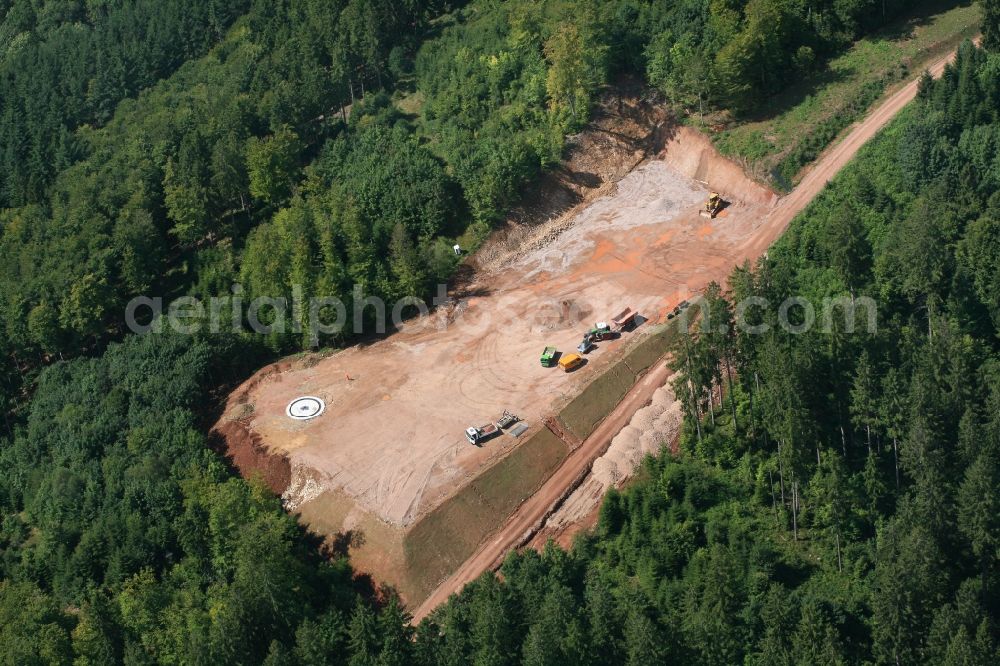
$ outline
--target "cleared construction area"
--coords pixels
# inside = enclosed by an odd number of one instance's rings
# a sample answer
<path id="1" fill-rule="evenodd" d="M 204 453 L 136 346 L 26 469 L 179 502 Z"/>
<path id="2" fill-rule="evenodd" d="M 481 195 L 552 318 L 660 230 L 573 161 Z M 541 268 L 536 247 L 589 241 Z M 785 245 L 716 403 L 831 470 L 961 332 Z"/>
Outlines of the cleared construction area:
<path id="1" fill-rule="evenodd" d="M 217 429 L 227 437 L 231 449 L 253 445 L 257 455 L 280 459 L 287 468 L 276 484 L 290 510 L 297 511 L 316 531 L 351 535 L 351 562 L 380 581 L 395 585 L 411 603 L 422 599 L 559 466 L 573 444 L 584 438 L 663 351 L 661 341 L 643 342 L 675 305 L 729 271 L 777 198 L 770 191 L 748 180 L 739 167 L 721 158 L 702 135 L 681 126 L 665 139 L 662 152 L 625 175 L 605 196 L 519 234 L 518 242 L 484 247 L 474 281 L 457 294 L 454 303 L 374 344 L 351 348 L 324 358 L 306 357 L 263 370 L 234 392 Z M 574 351 L 584 331 L 628 307 L 636 308 L 646 322 L 615 339 L 598 342 L 584 366 L 571 373 L 539 365 L 539 354 L 550 344 L 565 353 Z M 475 447 L 465 437 L 466 428 L 497 419 L 506 408 L 518 414 L 528 429 L 518 438 L 503 433 Z M 306 422 L 287 418 L 286 405 L 303 394 L 325 401 L 323 414 Z M 703 182 L 722 193 L 729 206 L 714 220 L 700 216 L 709 190 Z M 558 438 L 543 424 L 558 415 Z"/>

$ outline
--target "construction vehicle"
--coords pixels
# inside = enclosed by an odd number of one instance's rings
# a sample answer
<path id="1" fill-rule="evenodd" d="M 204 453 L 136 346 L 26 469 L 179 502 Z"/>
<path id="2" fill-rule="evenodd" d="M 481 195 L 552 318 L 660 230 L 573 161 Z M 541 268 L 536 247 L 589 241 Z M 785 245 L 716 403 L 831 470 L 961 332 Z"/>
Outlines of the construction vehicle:
<path id="1" fill-rule="evenodd" d="M 558 353 L 557 348 L 549 346 L 545 348 L 540 358 L 540 363 L 542 367 L 554 367 L 556 363 L 556 357 Z"/>
<path id="2" fill-rule="evenodd" d="M 719 193 L 715 192 L 711 192 L 700 215 L 707 218 L 714 219 L 721 209 L 723 205 L 723 201 Z"/>
<path id="3" fill-rule="evenodd" d="M 470 443 L 477 446 L 501 432 L 500 428 L 494 423 L 489 423 L 480 427 L 470 427 L 466 429 L 466 437 Z"/>
<path id="4" fill-rule="evenodd" d="M 584 335 L 582 342 L 577 346 L 577 351 L 581 354 L 585 354 L 594 348 L 594 338 L 589 332 Z"/>
<path id="5" fill-rule="evenodd" d="M 516 424 L 520 420 L 518 416 L 505 409 L 500 419 L 496 423 L 497 427 L 505 430 Z"/>
<path id="6" fill-rule="evenodd" d="M 629 307 L 628 307 L 612 319 L 612 330 L 615 332 L 619 332 L 626 329 L 634 324 L 638 313 Z"/>
<path id="7" fill-rule="evenodd" d="M 584 360 L 579 354 L 568 354 L 563 356 L 562 356 L 559 362 L 559 366 L 566 372 L 570 372 L 583 365 Z"/>
<path id="8" fill-rule="evenodd" d="M 602 341 L 615 338 L 618 334 L 605 322 L 597 322 L 593 328 L 587 333 L 594 341 Z"/>

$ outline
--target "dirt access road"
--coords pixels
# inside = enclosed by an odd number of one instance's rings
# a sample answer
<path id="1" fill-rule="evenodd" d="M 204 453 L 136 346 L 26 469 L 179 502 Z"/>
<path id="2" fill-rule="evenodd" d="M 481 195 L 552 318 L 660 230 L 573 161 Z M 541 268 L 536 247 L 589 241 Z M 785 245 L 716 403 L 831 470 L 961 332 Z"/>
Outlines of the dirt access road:
<path id="1" fill-rule="evenodd" d="M 613 438 L 629 421 L 634 413 L 648 402 L 656 389 L 663 385 L 669 375 L 666 364 L 661 362 L 641 380 L 589 438 L 570 455 L 539 491 L 517 509 L 500 532 L 483 545 L 415 610 L 413 620 L 417 622 L 485 571 L 496 568 L 510 550 L 525 543 L 586 473 L 593 461 L 605 451 Z M 844 139 L 822 155 L 794 190 L 778 202 L 736 254 L 751 257 L 760 256 L 783 232 L 795 216 L 805 208 L 857 153 L 860 149 L 895 117 L 917 94 L 919 79 L 915 79 L 885 100 L 861 122 L 853 127 Z M 954 58 L 953 54 L 934 63 L 928 70 L 937 78 Z M 719 282 L 727 280 L 730 264 L 726 271 L 715 276 Z"/>
<path id="2" fill-rule="evenodd" d="M 792 192 L 782 199 L 769 217 L 768 226 L 784 230 L 794 217 L 805 208 L 857 153 L 860 149 L 882 129 L 910 102 L 916 98 L 919 85 L 919 76 L 901 88 L 867 115 L 864 120 L 854 126 L 845 138 L 827 151 L 813 165 Z M 934 62 L 927 70 L 935 79 L 942 74 L 947 64 L 954 62 L 956 55 L 953 53 Z M 760 254 L 771 244 L 764 237 L 751 239 L 750 248 Z"/>

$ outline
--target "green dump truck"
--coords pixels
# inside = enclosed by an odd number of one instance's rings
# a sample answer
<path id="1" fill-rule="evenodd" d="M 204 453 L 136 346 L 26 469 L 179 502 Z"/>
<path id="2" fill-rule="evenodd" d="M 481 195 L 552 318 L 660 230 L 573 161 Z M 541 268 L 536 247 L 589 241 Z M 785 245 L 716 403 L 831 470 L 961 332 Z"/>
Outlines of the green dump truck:
<path id="1" fill-rule="evenodd" d="M 556 363 L 555 359 L 558 352 L 555 347 L 549 347 L 545 348 L 540 358 L 541 367 L 553 367 Z"/>

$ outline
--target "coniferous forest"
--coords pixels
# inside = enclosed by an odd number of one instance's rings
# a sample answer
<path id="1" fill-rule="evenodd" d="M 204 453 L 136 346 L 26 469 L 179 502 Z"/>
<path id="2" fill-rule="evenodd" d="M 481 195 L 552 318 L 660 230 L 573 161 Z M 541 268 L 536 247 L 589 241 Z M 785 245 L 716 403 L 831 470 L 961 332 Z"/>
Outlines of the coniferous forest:
<path id="1" fill-rule="evenodd" d="M 123 328 L 124 303 L 137 294 L 217 296 L 241 282 L 250 295 L 282 295 L 292 284 L 349 301 L 355 284 L 382 297 L 423 296 L 456 269 L 451 243 L 481 241 L 532 180 L 558 163 L 566 136 L 585 127 L 597 90 L 625 76 L 639 77 L 670 101 L 746 114 L 821 62 L 910 7 L 901 0 L 718 0 L 578 2 L 316 1 L 181 2 L 0 0 L 0 504 L 0 662 L 14 664 L 266 663 L 271 664 L 994 664 L 1000 653 L 1000 2 L 983 1 L 983 46 L 967 42 L 939 80 L 923 79 L 918 97 L 793 224 L 764 260 L 735 270 L 726 289 L 710 289 L 705 301 L 715 323 L 732 319 L 736 303 L 754 295 L 776 305 L 789 296 L 869 298 L 877 303 L 877 330 L 789 333 L 774 325 L 762 336 L 707 326 L 678 341 L 674 356 L 686 416 L 679 454 L 648 458 L 636 482 L 605 497 L 597 527 L 570 548 L 510 555 L 498 576 L 486 574 L 415 628 L 390 590 L 372 589 L 343 556 L 320 548 L 261 483 L 237 477 L 209 442 L 206 429 L 225 390 L 277 355 L 312 345 L 300 334 L 134 335 Z M 761 307 L 755 324 L 774 324 L 775 312 Z M 349 341 L 340 333 L 320 342 L 332 346 Z"/>

